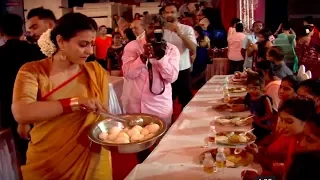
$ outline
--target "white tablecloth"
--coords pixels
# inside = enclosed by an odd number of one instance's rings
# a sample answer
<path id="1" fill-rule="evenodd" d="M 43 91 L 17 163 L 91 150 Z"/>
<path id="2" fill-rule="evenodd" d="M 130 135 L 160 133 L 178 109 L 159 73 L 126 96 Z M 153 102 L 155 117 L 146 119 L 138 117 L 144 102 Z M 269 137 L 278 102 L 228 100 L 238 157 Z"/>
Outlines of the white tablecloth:
<path id="1" fill-rule="evenodd" d="M 111 113 L 116 114 L 121 114 L 123 113 L 123 109 L 120 100 L 123 88 L 124 78 L 122 77 L 113 76 L 109 76 L 109 109 Z"/>
<path id="2" fill-rule="evenodd" d="M 218 175 L 214 173 L 209 175 L 204 172 L 198 162 L 198 158 L 200 154 L 208 149 L 204 148 L 206 138 L 208 134 L 210 124 L 214 124 L 214 118 L 221 116 L 230 115 L 230 113 L 220 113 L 213 110 L 212 107 L 214 104 L 221 103 L 222 95 L 221 86 L 226 76 L 215 76 L 202 87 L 191 101 L 185 108 L 175 123 L 171 127 L 159 144 L 145 161 L 144 163 L 136 166 L 126 178 L 126 180 L 145 180 L 168 179 L 172 180 L 189 179 L 195 180 L 202 179 L 217 179 Z M 260 172 L 261 170 L 261 166 L 257 164 L 253 164 L 247 167 L 233 168 L 226 168 L 223 172 L 221 179 L 232 180 L 241 179 L 241 171 L 247 169 L 255 169 Z M 217 132 L 228 130 L 249 130 L 251 126 L 241 127 L 225 127 L 216 125 Z M 249 115 L 249 112 L 242 112 L 240 113 L 233 113 L 233 115 Z M 242 93 L 237 95 L 246 95 Z"/>

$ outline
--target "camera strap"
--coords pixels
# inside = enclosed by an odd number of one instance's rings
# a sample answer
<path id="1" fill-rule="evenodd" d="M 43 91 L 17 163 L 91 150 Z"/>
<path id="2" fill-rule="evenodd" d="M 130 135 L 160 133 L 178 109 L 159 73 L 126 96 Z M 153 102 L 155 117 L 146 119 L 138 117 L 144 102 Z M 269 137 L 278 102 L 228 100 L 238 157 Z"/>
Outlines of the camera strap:
<path id="1" fill-rule="evenodd" d="M 160 72 L 159 75 L 160 79 L 162 83 L 163 88 L 162 89 L 160 93 L 154 93 L 152 89 L 153 83 L 153 74 L 152 65 L 149 60 L 148 58 L 147 63 L 147 65 L 149 77 L 149 89 L 152 94 L 156 95 L 160 95 L 164 93 L 165 89 L 165 84 L 163 79 L 161 75 L 160 76 Z"/>

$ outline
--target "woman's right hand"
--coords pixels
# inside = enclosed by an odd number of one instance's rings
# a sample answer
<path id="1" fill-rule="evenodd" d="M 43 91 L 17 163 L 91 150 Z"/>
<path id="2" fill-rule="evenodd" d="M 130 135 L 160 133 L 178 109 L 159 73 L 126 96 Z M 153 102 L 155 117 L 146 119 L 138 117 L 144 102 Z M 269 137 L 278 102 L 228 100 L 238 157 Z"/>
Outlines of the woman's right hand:
<path id="1" fill-rule="evenodd" d="M 102 103 L 99 99 L 95 98 L 79 98 L 79 99 L 78 103 L 79 101 L 80 109 L 81 109 L 85 110 L 89 112 L 104 112 L 108 111 L 107 109 Z"/>

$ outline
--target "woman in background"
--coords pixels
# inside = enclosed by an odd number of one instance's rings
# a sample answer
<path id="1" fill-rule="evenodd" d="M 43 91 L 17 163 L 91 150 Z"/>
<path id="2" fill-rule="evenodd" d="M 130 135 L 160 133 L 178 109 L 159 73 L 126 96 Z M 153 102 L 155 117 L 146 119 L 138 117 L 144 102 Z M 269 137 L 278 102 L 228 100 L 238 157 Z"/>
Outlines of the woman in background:
<path id="1" fill-rule="evenodd" d="M 233 18 L 231 22 L 231 26 L 229 28 L 228 33 L 228 37 L 235 33 L 236 33 L 236 25 L 239 23 L 241 23 L 241 20 L 238 18 Z"/>
<path id="2" fill-rule="evenodd" d="M 24 64 L 20 69 L 17 75 L 14 87 L 13 96 L 12 112 L 16 120 L 21 124 L 33 124 L 34 126 L 30 134 L 31 139 L 27 153 L 27 164 L 21 168 L 22 174 L 24 180 L 40 180 L 63 179 L 76 180 L 83 179 L 87 180 L 96 179 L 112 179 L 111 162 L 110 152 L 96 144 L 92 144 L 87 135 L 89 127 L 99 119 L 95 112 L 102 112 L 107 110 L 108 106 L 108 83 L 106 71 L 96 62 L 92 62 L 86 63 L 86 59 L 93 53 L 93 46 L 96 35 L 97 25 L 94 20 L 80 13 L 70 13 L 61 17 L 56 24 L 55 28 L 44 33 L 38 41 L 39 46 L 43 53 L 49 58 L 39 61 L 35 61 Z"/>
<path id="3" fill-rule="evenodd" d="M 113 42 L 112 46 L 108 49 L 107 55 L 108 65 L 108 70 L 112 76 L 122 76 L 121 68 L 122 64 L 122 63 L 121 59 L 124 47 L 124 46 L 122 43 L 121 36 L 119 32 L 115 32 L 114 34 L 113 32 Z"/>
<path id="4" fill-rule="evenodd" d="M 234 74 L 234 72 L 238 71 L 242 72 L 243 71 L 244 59 L 241 53 L 242 44 L 244 39 L 246 38 L 246 34 L 243 33 L 243 24 L 241 23 L 237 23 L 235 26 L 235 32 L 228 36 L 227 41 L 228 39 L 228 58 L 230 63 L 229 64 L 230 74 Z"/>
<path id="5" fill-rule="evenodd" d="M 197 26 L 193 29 L 195 29 L 195 34 L 197 38 L 197 40 L 196 38 L 198 44 L 195 59 L 193 65 L 192 72 L 192 76 L 195 76 L 200 74 L 206 70 L 207 64 L 210 60 L 208 52 L 208 48 L 210 48 L 210 39 L 204 34 L 204 30 L 200 27 L 202 26 Z"/>
<path id="6" fill-rule="evenodd" d="M 316 48 L 312 45 L 312 39 L 314 31 L 313 26 L 307 25 L 304 26 L 303 37 L 298 40 L 295 51 L 296 51 L 300 66 L 302 63 L 306 68 L 307 69 L 311 71 L 314 78 L 319 78 L 320 76 L 320 71 L 318 70 L 319 66 L 318 59 L 320 59 L 320 52 L 318 52 Z"/>

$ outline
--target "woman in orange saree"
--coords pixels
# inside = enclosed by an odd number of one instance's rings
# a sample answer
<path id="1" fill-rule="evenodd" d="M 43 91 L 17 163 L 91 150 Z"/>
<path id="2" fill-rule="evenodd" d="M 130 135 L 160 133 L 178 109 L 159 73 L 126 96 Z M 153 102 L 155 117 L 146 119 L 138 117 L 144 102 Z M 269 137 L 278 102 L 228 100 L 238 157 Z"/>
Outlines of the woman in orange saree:
<path id="1" fill-rule="evenodd" d="M 95 33 L 97 29 L 97 24 L 90 18 L 79 13 L 72 13 L 64 15 L 58 22 L 57 25 L 52 31 L 50 30 L 43 34 L 38 43 L 41 49 L 48 57 L 47 59 L 31 62 L 22 66 L 17 75 L 13 95 L 12 111 L 15 118 L 22 126 L 28 126 L 25 124 L 33 124 L 34 126 L 30 133 L 31 139 L 27 153 L 27 164 L 21 168 L 24 180 L 105 180 L 112 179 L 111 162 L 110 152 L 102 148 L 99 145 L 91 143 L 87 136 L 88 130 L 91 124 L 98 120 L 97 111 L 103 111 L 107 108 L 108 96 L 108 83 L 106 71 L 96 62 L 85 63 L 86 59 L 93 52 L 92 43 L 95 38 Z M 84 107 L 86 111 L 80 110 Z"/>

